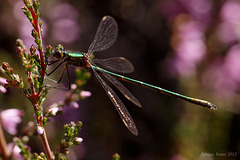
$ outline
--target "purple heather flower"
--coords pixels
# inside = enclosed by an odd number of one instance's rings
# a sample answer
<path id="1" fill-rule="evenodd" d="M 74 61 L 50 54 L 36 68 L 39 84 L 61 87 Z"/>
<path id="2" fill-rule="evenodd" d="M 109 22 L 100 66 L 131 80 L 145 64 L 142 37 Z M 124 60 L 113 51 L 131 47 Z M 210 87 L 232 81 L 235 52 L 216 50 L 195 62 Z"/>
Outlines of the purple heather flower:
<path id="1" fill-rule="evenodd" d="M 7 92 L 6 88 L 5 88 L 1 85 L 7 84 L 7 82 L 5 78 L 0 77 L 0 92 L 5 93 Z"/>
<path id="2" fill-rule="evenodd" d="M 72 20 L 65 19 L 61 19 L 54 23 L 54 29 L 53 34 L 56 39 L 62 42 L 66 43 L 70 43 L 78 39 L 80 31 L 78 26 L 76 22 Z"/>
<path id="3" fill-rule="evenodd" d="M 240 1 L 238 0 L 229 0 L 225 2 L 221 10 L 221 16 L 222 20 L 227 22 L 234 23 L 240 23 L 238 22 L 240 19 Z"/>
<path id="4" fill-rule="evenodd" d="M 240 62 L 239 64 L 240 56 L 240 45 L 239 44 L 232 46 L 228 51 L 226 56 L 225 57 L 224 64 L 224 68 L 226 72 L 227 74 L 228 72 L 228 77 L 232 79 L 234 81 L 238 83 L 240 83 Z"/>
<path id="5" fill-rule="evenodd" d="M 49 110 L 52 108 L 57 108 L 59 104 L 58 103 L 54 103 L 49 106 Z"/>
<path id="6" fill-rule="evenodd" d="M 24 114 L 22 110 L 16 109 L 8 109 L 6 110 L 5 110 L 1 112 L 0 111 L 0 115 L 1 123 L 3 127 L 9 134 L 16 135 L 17 133 L 17 124 L 21 122 L 22 121 L 20 117 Z"/>
<path id="7" fill-rule="evenodd" d="M 86 98 L 91 96 L 91 92 L 87 91 L 82 91 L 81 90 L 80 95 L 82 98 Z"/>
<path id="8" fill-rule="evenodd" d="M 208 70 L 204 73 L 202 77 L 204 77 L 203 80 L 203 84 L 209 88 L 213 89 L 216 92 L 223 96 L 228 97 L 232 96 L 233 94 L 236 90 L 237 89 L 236 86 L 235 82 L 231 81 L 231 79 L 229 79 L 228 74 L 225 70 L 224 67 L 224 60 L 222 59 L 216 59 L 211 65 Z"/>
<path id="9" fill-rule="evenodd" d="M 83 139 L 84 138 L 78 137 L 76 137 L 73 142 L 74 144 L 78 145 L 82 143 Z"/>
<path id="10" fill-rule="evenodd" d="M 212 0 L 179 0 L 181 3 L 183 7 L 184 5 L 184 9 L 188 11 L 189 14 L 193 16 L 193 18 L 202 22 L 208 22 L 210 19 L 210 14 L 212 7 Z"/>
<path id="11" fill-rule="evenodd" d="M 221 13 L 220 14 L 222 21 L 219 26 L 217 30 L 217 33 L 220 39 L 221 40 L 225 43 L 230 43 L 239 39 L 239 35 L 240 17 L 240 2 L 236 0 L 230 0 L 225 2 L 221 9 Z"/>
<path id="12" fill-rule="evenodd" d="M 5 93 L 7 92 L 6 88 L 4 88 L 4 87 L 0 85 L 0 92 Z"/>
<path id="13" fill-rule="evenodd" d="M 176 34 L 180 37 L 180 42 L 174 46 L 176 55 L 170 60 L 170 64 L 173 71 L 178 74 L 183 75 L 191 75 L 195 72 L 196 66 L 197 64 L 201 62 L 201 61 L 205 55 L 206 51 L 206 46 L 204 40 L 204 27 L 199 22 L 195 21 L 190 21 L 185 23 L 178 26 L 178 30 Z"/>
<path id="14" fill-rule="evenodd" d="M 53 8 L 52 8 L 50 17 L 55 20 L 60 19 L 64 19 L 66 18 L 72 20 L 77 20 L 78 18 L 78 12 L 75 7 L 67 3 L 63 3 L 58 5 L 57 5 Z"/>
<path id="15" fill-rule="evenodd" d="M 207 24 L 211 18 L 212 0 L 171 0 L 160 1 L 159 8 L 160 12 L 171 18 L 179 15 L 184 13 L 190 15 L 194 19 L 199 21 L 205 24 Z"/>
<path id="16" fill-rule="evenodd" d="M 240 45 L 238 44 L 236 45 L 231 47 L 226 54 L 225 59 L 220 59 L 220 58 L 214 61 L 209 69 L 204 73 L 203 77 L 209 77 L 205 79 L 203 79 L 203 83 L 210 88 L 214 89 L 214 90 L 219 93 L 223 95 L 221 96 L 229 97 L 239 90 L 240 80 L 240 66 L 239 62 L 240 56 Z"/>
<path id="17" fill-rule="evenodd" d="M 42 135 L 44 131 L 43 127 L 39 126 L 37 126 L 37 133 L 40 135 Z"/>
<path id="18" fill-rule="evenodd" d="M 50 115 L 55 116 L 59 110 L 59 108 L 57 107 L 53 107 L 48 110 L 48 111 Z"/>
<path id="19" fill-rule="evenodd" d="M 0 78 L 0 84 L 2 85 L 7 84 L 7 82 L 5 78 L 1 77 Z"/>
<path id="20" fill-rule="evenodd" d="M 75 7 L 69 4 L 62 4 L 53 8 L 50 13 L 53 24 L 53 37 L 54 37 L 59 41 L 66 43 L 70 43 L 78 39 L 80 32 L 79 26 L 78 25 L 76 22 L 76 21 L 78 18 L 78 13 Z M 64 9 L 64 13 L 63 11 Z"/>
<path id="21" fill-rule="evenodd" d="M 71 108 L 75 108 L 75 109 L 79 108 L 79 104 L 76 102 L 71 102 L 69 106 Z"/>
<path id="22" fill-rule="evenodd" d="M 71 90 L 75 90 L 77 87 L 77 85 L 76 84 L 72 84 L 71 86 Z"/>
<path id="23" fill-rule="evenodd" d="M 23 160 L 24 159 L 20 153 L 21 151 L 21 149 L 16 145 L 12 142 L 8 144 L 8 148 L 11 152 L 12 154 L 12 158 L 18 160 Z"/>

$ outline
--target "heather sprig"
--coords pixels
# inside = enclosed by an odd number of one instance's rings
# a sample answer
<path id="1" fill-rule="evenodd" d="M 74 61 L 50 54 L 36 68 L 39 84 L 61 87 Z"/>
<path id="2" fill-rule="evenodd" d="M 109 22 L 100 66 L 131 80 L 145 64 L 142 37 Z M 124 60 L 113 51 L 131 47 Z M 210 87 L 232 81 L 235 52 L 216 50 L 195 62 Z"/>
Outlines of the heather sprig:
<path id="1" fill-rule="evenodd" d="M 3 69 L 10 79 L 11 80 L 6 80 L 7 82 L 8 83 L 4 84 L 4 87 L 15 87 L 20 89 L 24 91 L 25 93 L 23 79 L 19 77 L 19 75 L 18 74 L 14 74 L 13 71 L 14 70 L 10 67 L 9 63 L 5 62 L 3 62 L 2 67 Z"/>
<path id="2" fill-rule="evenodd" d="M 39 0 L 28 1 L 30 0 L 24 0 L 25 5 L 22 9 L 27 18 L 28 18 L 34 29 L 32 31 L 32 35 L 35 39 L 35 41 L 38 46 L 39 56 L 41 61 L 41 65 L 42 69 L 45 69 L 46 65 L 44 59 L 43 49 L 42 42 L 42 32 L 41 25 L 42 27 L 42 22 L 39 17 L 40 15 L 39 11 L 38 11 L 40 4 L 38 1 Z M 44 70 L 39 71 L 41 72 L 42 78 L 44 78 Z"/>
<path id="3" fill-rule="evenodd" d="M 37 124 L 37 128 L 41 128 L 43 133 L 39 134 L 42 140 L 46 154 L 48 159 L 54 159 L 52 152 L 49 145 L 44 127 L 45 123 L 46 123 L 43 114 L 43 103 L 47 94 L 49 89 L 46 87 L 44 87 L 44 80 L 46 64 L 45 62 L 42 44 L 42 31 L 41 27 L 42 23 L 39 17 L 40 14 L 38 10 L 39 8 L 39 2 L 36 0 L 31 1 L 27 0 L 23 0 L 25 5 L 22 9 L 32 25 L 33 26 L 32 35 L 34 38 L 37 45 L 37 49 L 33 44 L 28 52 L 22 40 L 18 39 L 16 42 L 17 46 L 17 53 L 21 60 L 27 75 L 28 85 L 24 85 L 23 80 L 18 74 L 14 74 L 12 69 L 8 63 L 4 62 L 2 65 L 3 70 L 4 70 L 10 79 L 11 80 L 7 80 L 8 84 L 5 84 L 5 87 L 13 87 L 21 89 L 25 95 L 30 101 L 32 104 Z M 23 153 L 24 148 L 19 141 L 15 141 L 22 151 Z M 51 49 L 51 47 L 47 47 L 47 57 Z M 38 53 L 36 52 L 38 49 Z"/>
<path id="4" fill-rule="evenodd" d="M 27 141 L 26 142 L 24 138 L 20 139 L 21 138 L 14 137 L 13 142 L 14 140 L 14 142 L 21 150 L 20 154 L 24 157 L 23 158 L 28 160 L 29 158 L 29 160 L 32 159 L 32 154 L 31 154 L 29 146 L 26 145 Z"/>
<path id="5" fill-rule="evenodd" d="M 17 47 L 17 53 L 21 61 L 25 71 L 27 75 L 27 81 L 24 81 L 23 78 L 16 74 L 7 62 L 3 62 L 2 67 L 3 70 L 8 77 L 8 80 L 3 84 L 5 88 L 9 87 L 16 88 L 20 89 L 24 94 L 30 101 L 33 107 L 35 119 L 36 119 L 36 127 L 33 127 L 32 123 L 26 127 L 22 131 L 22 137 L 16 138 L 15 136 L 14 140 L 15 144 L 22 150 L 20 152 L 24 159 L 47 159 L 51 160 L 56 159 L 65 159 L 63 155 L 68 154 L 68 148 L 72 145 L 78 145 L 82 142 L 82 138 L 76 137 L 82 125 L 81 121 L 77 123 L 72 122 L 64 126 L 65 132 L 64 137 L 61 141 L 59 149 L 54 153 L 50 148 L 44 126 L 46 125 L 48 120 L 55 116 L 60 112 L 63 113 L 63 107 L 68 106 L 71 108 L 78 108 L 76 101 L 89 97 L 91 93 L 87 91 L 83 91 L 82 87 L 87 81 L 90 77 L 90 74 L 84 71 L 78 70 L 76 72 L 76 84 L 72 85 L 71 90 L 66 93 L 65 100 L 55 103 L 51 105 L 46 110 L 46 112 L 43 111 L 43 103 L 50 88 L 49 86 L 44 84 L 47 62 L 48 64 L 48 59 L 52 52 L 52 48 L 50 45 L 46 47 L 45 52 L 43 52 L 42 31 L 41 27 L 42 23 L 40 19 L 40 14 L 38 10 L 40 5 L 38 0 L 23 0 L 25 5 L 22 9 L 24 13 L 29 20 L 33 27 L 32 34 L 35 40 L 37 47 L 33 44 L 28 51 L 22 40 L 17 39 L 16 43 Z M 36 132 L 41 138 L 45 151 L 45 153 L 37 153 L 31 154 L 29 146 L 27 144 L 26 137 L 33 136 Z M 6 154 L 5 158 L 10 155 Z M 5 150 L 6 153 L 9 151 Z"/>
<path id="6" fill-rule="evenodd" d="M 83 140 L 82 138 L 78 137 L 77 136 L 78 133 L 82 126 L 82 122 L 78 121 L 80 122 L 74 123 L 75 122 L 71 122 L 68 124 L 64 125 L 64 131 L 65 129 L 64 137 L 61 141 L 60 146 L 57 151 L 55 155 L 56 160 L 64 159 L 65 158 L 61 155 L 68 155 L 69 151 L 67 150 L 70 146 L 75 145 L 80 145 Z"/>

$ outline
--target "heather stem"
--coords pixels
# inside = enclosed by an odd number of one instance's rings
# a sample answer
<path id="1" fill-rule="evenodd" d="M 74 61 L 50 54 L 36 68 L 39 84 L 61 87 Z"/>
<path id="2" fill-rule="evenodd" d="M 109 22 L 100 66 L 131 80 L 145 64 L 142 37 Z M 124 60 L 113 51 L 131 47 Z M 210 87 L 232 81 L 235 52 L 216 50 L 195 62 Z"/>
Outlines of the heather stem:
<path id="1" fill-rule="evenodd" d="M 9 160 L 10 158 L 9 149 L 8 151 L 7 145 L 3 132 L 2 127 L 0 122 L 0 153 L 1 151 L 4 159 L 5 160 Z"/>
<path id="2" fill-rule="evenodd" d="M 43 129 L 43 134 L 41 136 L 44 147 L 46 154 L 46 155 L 49 160 L 53 160 L 53 156 L 50 148 L 46 134 L 44 127 Z"/>
<path id="3" fill-rule="evenodd" d="M 54 159 L 52 153 L 52 152 L 49 145 L 47 137 L 45 130 L 43 126 L 42 119 L 42 115 L 38 117 L 37 114 L 37 110 L 39 110 L 39 106 L 36 104 L 34 108 L 35 112 L 35 116 L 37 121 L 37 124 L 42 127 L 43 131 L 44 132 L 40 135 L 42 140 L 43 144 L 46 154 L 46 155 L 49 160 L 53 160 Z"/>

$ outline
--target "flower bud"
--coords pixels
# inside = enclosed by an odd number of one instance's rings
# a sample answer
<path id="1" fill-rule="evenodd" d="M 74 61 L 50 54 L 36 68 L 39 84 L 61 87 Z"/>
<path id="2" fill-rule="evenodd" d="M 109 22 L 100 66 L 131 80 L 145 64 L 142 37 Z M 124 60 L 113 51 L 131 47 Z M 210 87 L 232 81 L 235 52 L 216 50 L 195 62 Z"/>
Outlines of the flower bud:
<path id="1" fill-rule="evenodd" d="M 40 135 L 42 135 L 44 131 L 43 127 L 39 126 L 37 126 L 37 133 Z"/>
<path id="2" fill-rule="evenodd" d="M 36 48 L 33 44 L 30 48 L 30 52 L 33 56 L 34 55 L 36 51 Z"/>
<path id="3" fill-rule="evenodd" d="M 75 137 L 73 141 L 73 144 L 78 145 L 82 143 L 83 139 L 84 138 L 79 137 Z"/>
<path id="4" fill-rule="evenodd" d="M 91 92 L 87 91 L 81 91 L 80 93 L 80 97 L 85 98 L 90 97 L 91 96 Z"/>
<path id="5" fill-rule="evenodd" d="M 69 106 L 71 107 L 69 108 L 73 108 L 78 109 L 79 108 L 79 104 L 76 102 L 71 102 Z"/>
<path id="6" fill-rule="evenodd" d="M 0 77 L 0 84 L 5 85 L 3 84 L 7 84 L 7 82 L 5 78 Z"/>
<path id="7" fill-rule="evenodd" d="M 71 86 L 71 90 L 75 90 L 77 87 L 77 85 L 76 84 L 72 84 Z"/>
<path id="8" fill-rule="evenodd" d="M 17 47 L 17 53 L 22 60 L 24 57 L 23 51 L 22 47 L 18 46 L 20 47 Z"/>
<path id="9" fill-rule="evenodd" d="M 53 103 L 50 107 L 49 105 L 48 114 L 51 116 L 55 116 L 59 110 L 58 105 L 57 103 Z"/>
<path id="10" fill-rule="evenodd" d="M 4 87 L 0 85 L 0 92 L 2 93 L 6 93 L 7 91 L 5 87 L 4 89 Z"/>
<path id="11" fill-rule="evenodd" d="M 3 62 L 2 67 L 7 73 L 12 74 L 12 69 L 8 63 L 7 62 Z"/>
<path id="12" fill-rule="evenodd" d="M 68 155 L 69 153 L 69 151 L 68 150 L 64 150 L 62 153 L 65 155 Z"/>

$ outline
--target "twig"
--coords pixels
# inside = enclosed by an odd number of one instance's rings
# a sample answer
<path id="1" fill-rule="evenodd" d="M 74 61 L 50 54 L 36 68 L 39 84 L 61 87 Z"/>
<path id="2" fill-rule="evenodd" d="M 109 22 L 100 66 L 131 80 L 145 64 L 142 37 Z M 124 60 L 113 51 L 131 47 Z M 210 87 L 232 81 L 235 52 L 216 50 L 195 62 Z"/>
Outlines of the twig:
<path id="1" fill-rule="evenodd" d="M 10 158 L 10 156 L 7 145 L 3 132 L 2 127 L 0 122 L 0 151 L 2 151 L 2 153 L 4 160 L 9 160 Z"/>

